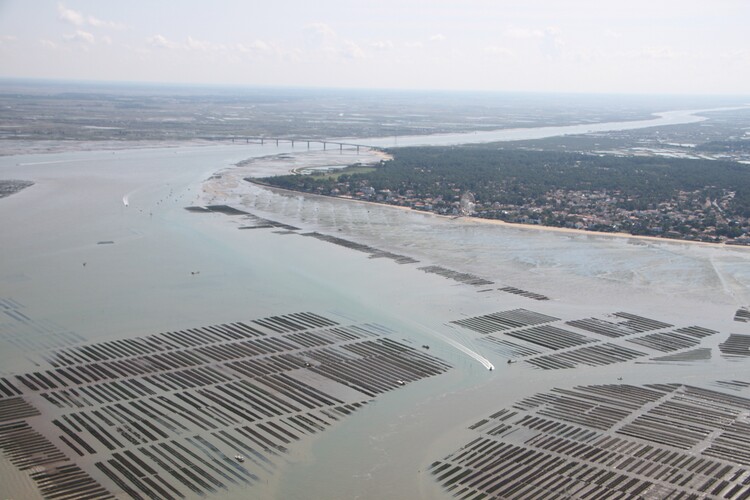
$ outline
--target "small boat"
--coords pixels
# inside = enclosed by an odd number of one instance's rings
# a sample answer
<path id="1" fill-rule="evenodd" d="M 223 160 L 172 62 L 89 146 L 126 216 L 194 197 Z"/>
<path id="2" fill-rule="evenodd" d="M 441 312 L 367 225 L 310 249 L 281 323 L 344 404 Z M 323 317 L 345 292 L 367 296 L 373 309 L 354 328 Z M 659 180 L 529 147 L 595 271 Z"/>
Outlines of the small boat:
<path id="1" fill-rule="evenodd" d="M 403 386 L 404 384 L 405 386 L 405 381 L 403 380 L 399 380 L 401 379 L 397 380 L 397 382 L 398 384 Z"/>
<path id="2" fill-rule="evenodd" d="M 235 459 L 239 462 L 243 462 L 245 461 L 245 457 L 240 454 L 236 454 L 238 455 L 235 455 Z"/>

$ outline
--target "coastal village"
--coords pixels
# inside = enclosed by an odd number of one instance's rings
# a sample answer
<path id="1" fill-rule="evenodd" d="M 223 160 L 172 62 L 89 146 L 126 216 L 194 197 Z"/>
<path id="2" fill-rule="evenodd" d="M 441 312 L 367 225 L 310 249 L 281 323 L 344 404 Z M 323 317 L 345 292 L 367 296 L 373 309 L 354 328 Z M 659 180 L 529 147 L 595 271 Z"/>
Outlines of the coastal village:
<path id="1" fill-rule="evenodd" d="M 750 220 L 746 217 L 728 216 L 728 207 L 735 195 L 734 191 L 722 190 L 716 198 L 705 197 L 706 189 L 689 192 L 680 191 L 674 199 L 662 202 L 656 207 L 644 210 L 623 208 L 630 200 L 619 191 L 596 190 L 550 190 L 544 198 L 520 204 L 512 204 L 489 200 L 477 199 L 474 194 L 459 187 L 451 187 L 452 196 L 435 196 L 410 189 L 398 191 L 388 189 L 376 190 L 365 180 L 352 181 L 342 175 L 331 187 L 321 183 L 314 189 L 317 194 L 395 205 L 447 216 L 466 216 L 500 220 L 511 223 L 539 225 L 602 232 L 615 232 L 686 240 L 739 245 L 750 245 Z"/>

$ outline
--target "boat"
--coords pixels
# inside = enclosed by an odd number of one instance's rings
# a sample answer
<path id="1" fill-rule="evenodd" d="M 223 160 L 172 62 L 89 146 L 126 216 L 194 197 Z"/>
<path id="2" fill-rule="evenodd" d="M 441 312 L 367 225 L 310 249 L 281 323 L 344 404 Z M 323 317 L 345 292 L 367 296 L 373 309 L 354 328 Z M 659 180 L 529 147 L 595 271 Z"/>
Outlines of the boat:
<path id="1" fill-rule="evenodd" d="M 235 459 L 239 462 L 244 462 L 245 460 L 244 456 L 240 455 L 242 454 L 237 454 L 236 456 L 235 454 Z"/>

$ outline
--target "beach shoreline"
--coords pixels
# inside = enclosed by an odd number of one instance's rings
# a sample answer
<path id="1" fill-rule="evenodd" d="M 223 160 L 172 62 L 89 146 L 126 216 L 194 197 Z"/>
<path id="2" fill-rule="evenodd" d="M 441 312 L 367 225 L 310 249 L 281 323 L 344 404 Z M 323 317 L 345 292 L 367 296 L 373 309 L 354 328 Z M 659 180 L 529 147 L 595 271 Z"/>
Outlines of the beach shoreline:
<path id="1" fill-rule="evenodd" d="M 417 213 L 445 220 L 482 224 L 487 224 L 516 229 L 562 233 L 572 235 L 605 238 L 611 237 L 618 238 L 634 239 L 659 243 L 684 244 L 713 247 L 714 248 L 737 248 L 750 250 L 750 246 L 727 244 L 723 242 L 710 242 L 687 240 L 644 235 L 636 235 L 620 232 L 601 232 L 570 228 L 520 223 L 513 223 L 495 219 L 467 216 L 454 216 L 438 214 L 433 212 L 418 210 L 410 207 L 357 199 L 347 197 L 310 193 L 277 187 L 251 178 L 244 178 L 245 181 L 277 192 L 332 199 L 339 199 L 344 201 L 392 208 L 413 213 Z"/>
<path id="2" fill-rule="evenodd" d="M 239 188 L 245 182 L 276 192 L 328 199 L 337 199 L 349 202 L 394 208 L 399 210 L 422 214 L 445 220 L 459 221 L 462 223 L 487 224 L 516 229 L 551 232 L 571 235 L 605 238 L 631 239 L 654 243 L 685 244 L 718 248 L 731 248 L 750 249 L 748 245 L 688 240 L 647 235 L 637 235 L 621 232 L 604 232 L 564 227 L 547 226 L 538 224 L 516 223 L 479 217 L 445 215 L 422 210 L 417 210 L 411 207 L 341 196 L 312 193 L 279 187 L 263 182 L 259 178 L 293 174 L 297 174 L 304 169 L 325 166 L 335 166 L 343 168 L 354 163 L 360 163 L 365 166 L 373 165 L 391 157 L 381 150 L 371 149 L 356 155 L 357 161 L 344 160 L 338 152 L 322 151 L 296 152 L 249 159 L 236 163 L 233 167 L 217 171 L 213 177 L 204 182 L 204 193 L 210 192 L 214 201 L 219 197 L 229 200 L 227 189 L 218 189 L 217 183 L 224 183 L 225 187 Z M 236 194 L 242 197 L 241 188 Z M 275 169 L 269 170 L 269 165 Z"/>

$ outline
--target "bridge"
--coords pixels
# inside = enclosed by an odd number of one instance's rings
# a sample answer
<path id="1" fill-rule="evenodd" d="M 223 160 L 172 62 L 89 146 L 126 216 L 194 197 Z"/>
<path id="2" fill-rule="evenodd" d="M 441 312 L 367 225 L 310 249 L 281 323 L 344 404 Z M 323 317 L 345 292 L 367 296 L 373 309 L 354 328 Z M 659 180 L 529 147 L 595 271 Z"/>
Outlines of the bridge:
<path id="1" fill-rule="evenodd" d="M 359 154 L 360 148 L 371 149 L 379 149 L 379 148 L 361 144 L 349 143 L 318 139 L 306 139 L 283 137 L 278 138 L 261 136 L 260 137 L 242 136 L 235 136 L 231 138 L 232 142 L 241 141 L 245 141 L 245 143 L 258 143 L 262 145 L 266 143 L 275 143 L 276 147 L 281 143 L 291 143 L 292 148 L 296 144 L 305 143 L 308 150 L 311 144 L 319 143 L 323 145 L 323 150 L 327 150 L 328 146 L 332 146 L 335 150 L 335 146 L 339 146 L 340 152 L 345 148 L 355 149 Z"/>

